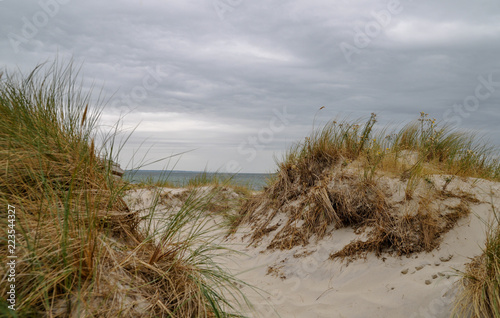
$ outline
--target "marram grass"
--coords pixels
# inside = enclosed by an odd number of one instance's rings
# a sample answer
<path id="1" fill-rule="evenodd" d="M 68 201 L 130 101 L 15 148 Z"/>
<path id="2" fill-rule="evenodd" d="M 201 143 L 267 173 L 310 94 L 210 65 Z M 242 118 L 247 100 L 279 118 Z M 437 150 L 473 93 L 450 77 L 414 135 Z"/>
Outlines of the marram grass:
<path id="1" fill-rule="evenodd" d="M 180 240 L 178 234 L 186 232 L 186 227 L 201 221 L 199 211 L 205 209 L 208 199 L 188 200 L 181 210 L 165 221 L 162 230 L 148 232 L 139 226 L 141 220 L 136 212 L 130 210 L 121 198 L 126 186 L 111 176 L 109 160 L 116 156 L 113 135 L 103 138 L 109 142 L 99 147 L 95 143 L 101 109 L 95 106 L 96 101 L 81 89 L 72 65 L 62 66 L 55 63 L 38 67 L 29 74 L 4 74 L 0 80 L 0 173 L 1 231 L 0 250 L 7 251 L 7 208 L 9 204 L 16 207 L 16 311 L 9 310 L 3 296 L 0 305 L 0 316 L 40 317 L 222 317 L 238 315 L 237 300 L 245 299 L 235 287 L 235 279 L 214 262 L 213 257 L 220 254 L 221 247 L 206 239 L 205 230 L 201 227 L 189 227 L 188 236 Z M 0 294 L 6 295 L 10 284 L 3 275 L 0 286 Z M 7 273 L 6 252 L 0 254 L 1 272 Z M 153 205 L 151 215 L 156 211 Z"/>
<path id="2" fill-rule="evenodd" d="M 326 235 L 328 226 L 335 228 L 350 226 L 356 229 L 371 228 L 364 240 L 353 241 L 329 258 L 351 260 L 364 255 L 368 252 L 404 255 L 425 251 L 429 252 L 438 246 L 442 235 L 451 229 L 460 218 L 470 213 L 469 205 L 476 202 L 475 198 L 449 192 L 446 186 L 456 177 L 480 178 L 500 182 L 500 148 L 489 145 L 475 135 L 454 130 L 422 113 L 419 118 L 396 131 L 374 129 L 377 119 L 375 113 L 366 121 L 333 120 L 301 141 L 294 144 L 278 163 L 278 171 L 261 194 L 251 198 L 242 206 L 237 223 L 250 222 L 253 227 L 252 239 L 255 243 L 270 232 L 274 234 L 267 248 L 276 249 L 289 249 L 295 246 L 308 244 L 312 237 L 320 238 Z M 461 297 L 464 311 L 474 317 L 500 317 L 500 304 L 499 229 L 496 225 L 491 227 L 484 254 L 472 262 L 464 275 L 464 293 Z M 387 198 L 394 193 L 385 193 L 384 183 L 388 178 L 405 186 L 404 202 L 412 202 L 415 209 L 402 216 L 395 213 Z M 445 211 L 436 208 L 436 202 L 450 197 L 459 199 L 459 204 Z M 278 230 L 271 222 L 278 212 L 287 214 L 289 220 Z M 442 187 L 436 188 L 432 180 L 432 175 L 440 175 L 447 180 Z"/>
<path id="3" fill-rule="evenodd" d="M 462 176 L 483 178 L 495 181 L 500 181 L 500 152 L 498 147 L 493 147 L 481 142 L 474 134 L 469 134 L 454 130 L 445 125 L 439 125 L 435 119 L 428 118 L 428 114 L 422 113 L 420 118 L 408 124 L 399 131 L 389 132 L 385 129 L 375 132 L 373 128 L 377 120 L 374 113 L 365 123 L 357 121 L 351 122 L 346 120 L 329 122 L 324 128 L 315 131 L 303 141 L 292 146 L 283 159 L 278 163 L 280 171 L 292 169 L 299 173 L 306 172 L 312 176 L 306 182 L 311 183 L 323 169 L 340 161 L 348 163 L 354 160 L 360 160 L 365 170 L 365 176 L 369 177 L 376 171 L 396 174 L 405 173 L 411 173 L 416 168 L 406 166 L 397 160 L 402 157 L 410 154 L 416 156 L 419 162 L 424 168 L 423 174 L 429 172 Z"/>
<path id="4" fill-rule="evenodd" d="M 455 301 L 454 313 L 456 317 L 476 317 L 493 318 L 500 317 L 500 215 L 493 205 L 492 206 L 496 218 L 496 222 L 489 225 L 486 242 L 482 254 L 474 258 L 471 263 L 467 264 L 465 271 L 461 273 L 461 290 Z"/>

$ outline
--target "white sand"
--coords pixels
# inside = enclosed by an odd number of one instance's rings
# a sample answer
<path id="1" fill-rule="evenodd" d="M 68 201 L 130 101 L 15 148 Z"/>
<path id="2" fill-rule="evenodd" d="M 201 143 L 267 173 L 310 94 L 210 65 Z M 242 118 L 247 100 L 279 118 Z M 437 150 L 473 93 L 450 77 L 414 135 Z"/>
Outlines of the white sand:
<path id="1" fill-rule="evenodd" d="M 474 194 L 482 203 L 471 205 L 471 215 L 459 221 L 457 225 L 445 235 L 440 247 L 429 253 L 419 253 L 408 258 L 404 257 L 387 256 L 379 258 L 370 253 L 366 260 L 358 260 L 347 265 L 338 261 L 329 260 L 330 253 L 337 251 L 357 237 L 350 228 L 336 230 L 318 242 L 314 238 L 307 247 L 298 247 L 285 251 L 270 251 L 265 248 L 270 238 L 265 238 L 258 247 L 249 246 L 245 235 L 249 231 L 248 227 L 241 227 L 236 234 L 228 239 L 220 238 L 222 244 L 242 252 L 247 255 L 236 255 L 224 264 L 240 279 L 263 290 L 263 297 L 258 295 L 248 287 L 242 287 L 256 307 L 256 312 L 246 313 L 252 317 L 344 317 L 348 318 L 385 317 L 449 317 L 455 290 L 454 284 L 459 278 L 456 274 L 456 270 L 463 270 L 465 265 L 473 257 L 480 254 L 485 242 L 486 222 L 492 221 L 491 201 L 500 209 L 500 183 L 471 179 L 467 180 L 455 180 L 448 185 L 448 190 L 459 190 Z M 148 191 L 130 193 L 128 199 L 129 205 L 135 200 L 135 208 L 149 205 L 152 197 Z M 166 193 L 179 190 L 164 189 Z M 286 216 L 278 214 L 276 218 L 286 218 Z"/>

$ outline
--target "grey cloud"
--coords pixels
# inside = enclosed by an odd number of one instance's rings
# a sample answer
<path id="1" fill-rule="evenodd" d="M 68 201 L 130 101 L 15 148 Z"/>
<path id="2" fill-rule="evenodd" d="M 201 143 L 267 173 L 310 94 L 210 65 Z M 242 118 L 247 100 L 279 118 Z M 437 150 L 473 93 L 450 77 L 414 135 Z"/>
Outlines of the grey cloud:
<path id="1" fill-rule="evenodd" d="M 497 57 L 500 50 L 500 2 L 488 0 L 477 3 L 469 1 L 418 1 L 400 0 L 401 13 L 391 15 L 390 23 L 381 29 L 366 47 L 353 54 L 351 63 L 347 62 L 340 46 L 344 42 L 355 46 L 354 37 L 375 19 L 372 13 L 387 10 L 389 1 L 336 1 L 304 0 L 267 2 L 245 0 L 228 2 L 224 0 L 190 1 L 71 1 L 60 5 L 59 11 L 16 54 L 9 43 L 8 34 L 21 34 L 24 17 L 31 19 L 41 8 L 37 1 L 7 1 L 0 2 L 0 40 L 1 62 L 8 69 L 20 68 L 28 71 L 37 63 L 59 56 L 64 59 L 73 58 L 77 63 L 83 63 L 82 74 L 88 82 L 95 82 L 111 98 L 105 112 L 112 114 L 129 112 L 134 121 L 145 113 L 180 113 L 186 118 L 203 119 L 222 129 L 214 131 L 202 126 L 161 132 L 140 128 L 131 140 L 130 148 L 136 147 L 143 138 L 150 137 L 155 144 L 155 153 L 204 147 L 199 156 L 190 154 L 185 164 L 193 169 L 203 168 L 208 160 L 216 167 L 224 166 L 224 158 L 234 158 L 248 171 L 270 170 L 273 166 L 272 152 L 281 152 L 294 140 L 300 139 L 310 132 L 314 117 L 320 106 L 327 106 L 316 117 L 316 126 L 337 115 L 357 118 L 377 112 L 382 123 L 406 121 L 416 118 L 421 110 L 442 121 L 445 113 L 473 93 L 478 83 L 478 76 L 486 76 L 500 69 L 500 62 Z M 499 119 L 500 87 L 466 118 L 461 118 L 460 128 L 491 132 L 493 142 L 500 143 L 497 125 Z M 250 163 L 236 149 L 268 126 L 274 110 L 285 106 L 295 117 L 287 128 L 275 133 L 271 142 L 260 145 L 257 158 Z M 220 3 L 233 4 L 221 15 L 213 6 Z M 159 69 L 158 80 L 150 75 Z M 57 0 L 41 0 L 45 3 Z"/>

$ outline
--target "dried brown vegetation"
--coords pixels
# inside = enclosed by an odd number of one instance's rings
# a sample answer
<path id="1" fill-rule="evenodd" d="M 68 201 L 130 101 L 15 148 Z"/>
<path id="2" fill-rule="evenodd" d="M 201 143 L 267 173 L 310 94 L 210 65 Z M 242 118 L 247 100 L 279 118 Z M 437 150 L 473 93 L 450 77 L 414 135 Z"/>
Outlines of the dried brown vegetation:
<path id="1" fill-rule="evenodd" d="M 454 313 L 456 317 L 484 317 L 491 318 L 500 317 L 500 215 L 492 203 L 492 208 L 495 215 L 495 222 L 489 225 L 485 247 L 482 254 L 474 258 L 466 267 L 463 273 L 460 281 L 461 285 L 461 290 L 455 301 Z"/>
<path id="2" fill-rule="evenodd" d="M 122 182 L 115 179 L 110 171 L 114 136 L 105 136 L 102 148 L 95 147 L 99 111 L 88 106 L 92 99 L 77 89 L 71 66 L 64 68 L 55 64 L 42 75 L 40 67 L 27 76 L 7 76 L 0 83 L 0 205 L 15 207 L 15 222 L 7 223 L 6 209 L 2 207 L 2 228 L 16 229 L 16 311 L 10 310 L 4 297 L 0 302 L 0 316 L 67 317 L 226 317 L 235 311 L 236 302 L 229 302 L 228 295 L 238 295 L 233 278 L 225 273 L 213 260 L 213 256 L 220 254 L 220 248 L 204 238 L 202 230 L 190 230 L 187 236 L 178 235 L 189 224 L 202 222 L 199 211 L 204 209 L 207 201 L 203 198 L 188 200 L 177 213 L 166 219 L 162 229 L 154 232 L 141 230 L 138 212 L 130 210 L 121 198 L 126 188 Z M 0 253 L 0 267 L 3 273 L 8 272 L 6 254 Z M 5 296 L 10 286 L 4 276 L 0 285 L 0 293 Z M 7 236 L 5 230 L 0 241 L 0 250 L 7 251 Z M 154 218 L 155 208 L 154 204 L 145 217 Z"/>
<path id="3" fill-rule="evenodd" d="M 247 201 L 240 211 L 242 223 L 250 223 L 253 229 L 251 238 L 254 245 L 269 235 L 268 249 L 289 249 L 297 245 L 307 245 L 313 237 L 320 239 L 331 233 L 333 240 L 336 228 L 351 227 L 363 237 L 346 245 L 342 250 L 332 252 L 331 257 L 352 260 L 373 251 L 378 255 L 384 252 L 402 255 L 432 250 L 438 246 L 443 234 L 450 230 L 460 219 L 469 213 L 469 205 L 478 202 L 474 197 L 466 193 L 449 192 L 445 189 L 454 178 L 447 179 L 442 188 L 436 187 L 431 179 L 453 172 L 465 175 L 498 179 L 500 168 L 498 161 L 488 159 L 485 148 L 472 142 L 469 136 L 449 132 L 444 128 L 440 129 L 424 113 L 417 124 L 408 125 L 397 133 L 375 135 L 372 130 L 377 117 L 373 115 L 365 124 L 334 121 L 291 148 L 283 161 L 275 178 L 263 192 Z M 475 153 L 466 149 L 477 149 Z"/>

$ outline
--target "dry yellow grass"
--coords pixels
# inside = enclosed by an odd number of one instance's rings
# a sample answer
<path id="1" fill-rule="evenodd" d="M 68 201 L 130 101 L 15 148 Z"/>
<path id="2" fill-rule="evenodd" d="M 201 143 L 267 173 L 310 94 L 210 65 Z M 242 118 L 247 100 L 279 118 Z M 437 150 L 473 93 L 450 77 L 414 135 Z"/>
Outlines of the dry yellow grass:
<path id="1" fill-rule="evenodd" d="M 235 313 L 239 291 L 235 287 L 234 278 L 224 272 L 213 260 L 213 256 L 220 254 L 220 247 L 207 240 L 201 227 L 190 231 L 190 235 L 181 239 L 177 234 L 190 224 L 203 222 L 199 213 L 207 204 L 206 198 L 188 200 L 179 211 L 166 221 L 162 229 L 152 233 L 139 230 L 140 219 L 136 211 L 130 211 L 121 197 L 127 186 L 112 176 L 109 162 L 113 157 L 113 135 L 103 138 L 110 142 L 100 147 L 95 146 L 100 109 L 90 105 L 93 99 L 79 90 L 76 84 L 76 76 L 71 65 L 65 67 L 56 64 L 47 67 L 39 66 L 27 77 L 20 74 L 4 76 L 0 82 L 0 192 L 1 206 L 15 206 L 16 214 L 16 311 L 10 311 L 4 297 L 0 303 L 1 316 L 94 317 L 224 317 Z M 0 285 L 0 293 L 5 296 L 11 285 L 4 278 Z M 7 272 L 6 253 L 0 253 L 1 272 Z M 2 208 L 1 228 L 7 228 L 7 211 Z M 6 232 L 3 232 L 0 247 L 4 252 L 7 248 Z M 155 210 L 153 205 L 148 216 L 153 219 Z M 233 293 L 234 299 L 226 298 Z"/>
<path id="2" fill-rule="evenodd" d="M 465 271 L 462 273 L 461 284 L 461 291 L 458 295 L 455 301 L 454 316 L 459 317 L 478 317 L 493 318 L 500 317 L 500 215 L 496 211 L 494 206 L 492 206 L 496 217 L 496 222 L 489 225 L 489 231 L 483 253 L 473 259 L 471 263 L 467 264 Z"/>
<path id="3" fill-rule="evenodd" d="M 256 242 L 269 233 L 277 229 L 276 225 L 271 223 L 276 214 L 282 212 L 288 218 L 273 238 L 268 248 L 288 249 L 299 244 L 307 244 L 313 235 L 320 239 L 327 234 L 328 228 L 353 227 L 357 229 L 369 228 L 368 241 L 355 241 L 331 256 L 346 258 L 357 257 L 371 251 L 379 253 L 383 251 L 394 252 L 400 255 L 423 251 L 429 251 L 438 246 L 441 235 L 450 229 L 460 217 L 467 215 L 472 198 L 463 197 L 432 186 L 424 186 L 428 174 L 446 174 L 488 178 L 494 180 L 500 180 L 500 165 L 497 159 L 490 157 L 496 151 L 475 142 L 471 136 L 450 131 L 445 127 L 440 127 L 424 113 L 417 122 L 405 126 L 401 131 L 387 134 L 383 131 L 378 133 L 372 132 L 377 117 L 373 114 L 365 124 L 333 121 L 292 147 L 280 163 L 278 173 L 263 193 L 247 201 L 241 210 L 241 222 L 250 222 L 253 226 L 252 239 Z M 382 177 L 388 177 L 400 183 L 406 193 L 403 202 L 392 202 L 390 191 Z M 456 207 L 440 208 L 431 201 L 444 201 L 451 196 L 455 196 L 461 200 L 461 210 Z M 399 212 L 403 205 L 412 207 L 412 212 L 403 215 Z"/>
<path id="4" fill-rule="evenodd" d="M 358 233 L 365 232 L 363 240 L 356 240 L 330 255 L 331 259 L 344 259 L 348 261 L 365 256 L 368 252 L 404 255 L 436 249 L 443 235 L 455 226 L 460 219 L 470 213 L 470 206 L 479 203 L 475 197 L 463 193 L 451 192 L 446 188 L 455 178 L 468 177 L 500 181 L 500 165 L 498 148 L 488 146 L 473 135 L 453 131 L 422 113 L 418 120 L 407 125 L 399 131 L 388 133 L 384 130 L 374 134 L 373 129 L 377 117 L 373 114 L 365 123 L 342 121 L 332 121 L 322 129 L 314 132 L 303 141 L 293 145 L 278 166 L 277 174 L 261 194 L 249 199 L 240 210 L 240 223 L 250 223 L 253 229 L 252 238 L 254 244 L 271 234 L 269 249 L 289 249 L 297 245 L 308 245 L 312 237 L 321 238 L 328 234 L 329 229 L 350 226 Z M 499 225 L 492 225 L 484 253 L 469 264 L 463 278 L 463 292 L 457 299 L 456 315 L 475 317 L 500 317 L 500 270 Z M 446 182 L 438 188 L 433 184 L 432 175 L 442 175 Z M 395 201 L 391 183 L 404 190 L 404 195 Z M 275 223 L 275 217 L 279 213 L 286 215 L 281 223 Z"/>

